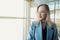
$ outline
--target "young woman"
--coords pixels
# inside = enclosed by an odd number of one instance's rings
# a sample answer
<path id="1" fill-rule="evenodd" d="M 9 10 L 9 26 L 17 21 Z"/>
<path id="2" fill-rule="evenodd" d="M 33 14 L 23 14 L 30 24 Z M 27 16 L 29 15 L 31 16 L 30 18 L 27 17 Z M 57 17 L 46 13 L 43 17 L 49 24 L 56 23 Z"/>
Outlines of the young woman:
<path id="1" fill-rule="evenodd" d="M 37 16 L 38 20 L 33 22 L 32 23 L 32 24 L 29 31 L 27 38 L 27 40 L 58 40 L 58 36 L 57 27 L 55 23 L 51 22 L 50 17 L 50 12 L 49 8 L 47 4 L 42 4 L 38 6 L 37 9 Z"/>

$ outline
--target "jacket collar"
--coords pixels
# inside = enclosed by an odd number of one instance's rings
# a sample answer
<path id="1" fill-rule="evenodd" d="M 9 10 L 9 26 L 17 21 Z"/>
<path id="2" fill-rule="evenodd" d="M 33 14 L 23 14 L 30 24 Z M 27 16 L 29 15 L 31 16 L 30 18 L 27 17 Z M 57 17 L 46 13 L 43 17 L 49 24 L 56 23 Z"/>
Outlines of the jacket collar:
<path id="1" fill-rule="evenodd" d="M 36 34 L 37 40 L 42 40 L 43 39 L 42 36 L 42 22 L 40 22 L 38 27 L 36 29 Z M 47 35 L 46 40 L 51 40 L 52 39 L 53 31 L 51 28 L 50 29 L 48 24 L 46 25 L 47 31 Z"/>
<path id="2" fill-rule="evenodd" d="M 50 28 L 49 27 L 48 23 L 47 26 L 47 40 L 52 40 L 53 30 Z"/>

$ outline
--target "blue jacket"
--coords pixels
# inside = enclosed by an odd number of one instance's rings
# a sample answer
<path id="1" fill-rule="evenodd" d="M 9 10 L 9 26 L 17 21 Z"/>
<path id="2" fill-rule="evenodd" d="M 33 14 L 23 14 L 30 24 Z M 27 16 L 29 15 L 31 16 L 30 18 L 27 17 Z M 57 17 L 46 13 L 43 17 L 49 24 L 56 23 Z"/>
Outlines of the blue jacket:
<path id="1" fill-rule="evenodd" d="M 42 23 L 40 22 L 37 28 L 35 22 L 32 22 L 32 24 L 30 28 L 28 33 L 27 40 L 43 40 L 42 35 Z M 57 28 L 55 27 L 57 27 L 55 23 L 53 23 L 51 28 L 47 27 L 50 25 L 47 24 L 46 26 L 47 30 L 47 34 L 46 37 L 47 35 L 46 40 L 58 40 L 58 35 Z"/>

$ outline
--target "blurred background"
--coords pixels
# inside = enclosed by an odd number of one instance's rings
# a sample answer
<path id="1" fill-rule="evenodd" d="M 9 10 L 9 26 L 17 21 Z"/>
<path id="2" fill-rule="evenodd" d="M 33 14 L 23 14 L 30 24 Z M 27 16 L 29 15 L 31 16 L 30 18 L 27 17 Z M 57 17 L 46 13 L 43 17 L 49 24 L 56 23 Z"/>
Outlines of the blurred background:
<path id="1" fill-rule="evenodd" d="M 27 38 L 28 31 L 32 21 L 34 21 L 36 19 L 36 9 L 38 5 L 43 3 L 43 4 L 46 4 L 49 5 L 49 8 L 50 8 L 50 18 L 51 18 L 52 22 L 55 22 L 57 24 L 57 29 L 58 29 L 58 36 L 59 36 L 59 38 L 60 38 L 60 0 L 0 0 L 0 40 L 27 40 L 26 38 Z M 59 40 L 60 40 L 60 39 Z"/>

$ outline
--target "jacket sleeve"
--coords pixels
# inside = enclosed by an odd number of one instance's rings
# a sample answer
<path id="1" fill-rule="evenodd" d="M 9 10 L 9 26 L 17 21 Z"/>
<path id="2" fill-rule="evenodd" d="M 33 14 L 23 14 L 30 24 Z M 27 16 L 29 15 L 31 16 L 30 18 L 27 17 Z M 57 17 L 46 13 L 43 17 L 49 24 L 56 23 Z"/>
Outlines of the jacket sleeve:
<path id="1" fill-rule="evenodd" d="M 53 38 L 54 40 L 58 40 L 58 33 L 56 23 L 54 26 L 54 34 Z"/>
<path id="2" fill-rule="evenodd" d="M 34 34 L 34 23 L 32 22 L 31 26 L 30 26 L 27 38 L 27 40 L 33 40 Z"/>

